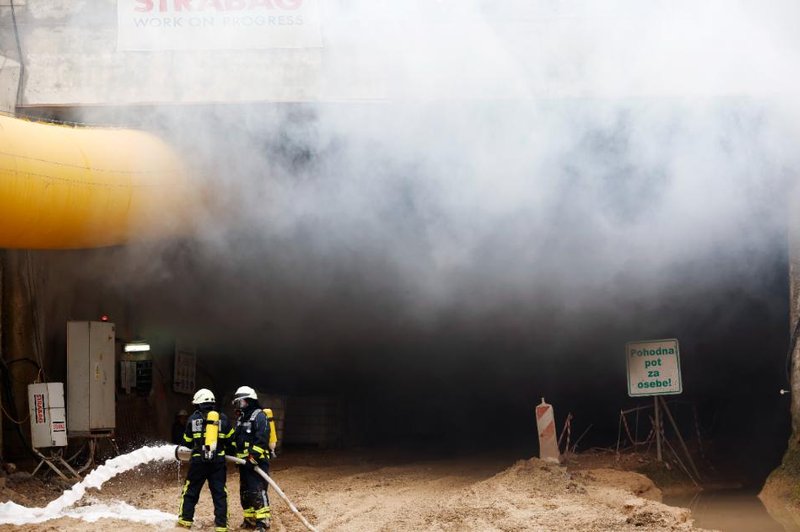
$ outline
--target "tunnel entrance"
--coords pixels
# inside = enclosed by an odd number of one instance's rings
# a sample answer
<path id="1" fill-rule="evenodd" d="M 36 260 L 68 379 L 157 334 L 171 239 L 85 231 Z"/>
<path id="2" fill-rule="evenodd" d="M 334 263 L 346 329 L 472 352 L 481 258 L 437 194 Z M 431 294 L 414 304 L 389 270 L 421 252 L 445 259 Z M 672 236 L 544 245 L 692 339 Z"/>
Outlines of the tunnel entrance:
<path id="1" fill-rule="evenodd" d="M 687 438 L 701 437 L 720 476 L 756 487 L 779 462 L 789 434 L 789 401 L 777 391 L 787 387 L 788 259 L 785 216 L 762 216 L 763 201 L 736 204 L 751 226 L 737 237 L 697 237 L 696 227 L 649 215 L 642 191 L 667 194 L 670 182 L 659 165 L 636 167 L 628 106 L 602 127 L 577 111 L 579 138 L 538 171 L 555 173 L 566 184 L 529 209 L 506 197 L 489 206 L 490 226 L 469 226 L 480 201 L 463 208 L 449 194 L 462 182 L 468 193 L 489 191 L 448 150 L 448 144 L 427 139 L 442 158 L 420 161 L 415 150 L 364 155 L 381 130 L 357 137 L 335 131 L 342 115 L 377 116 L 372 107 L 285 105 L 117 109 L 28 108 L 26 113 L 60 120 L 133 125 L 153 129 L 195 158 L 198 186 L 223 183 L 203 212 L 197 234 L 185 240 L 85 252 L 41 252 L 42 265 L 62 278 L 58 289 L 48 288 L 50 344 L 58 353 L 60 321 L 67 315 L 101 313 L 109 301 L 122 302 L 120 316 L 136 334 L 193 339 L 205 379 L 222 392 L 256 380 L 258 389 L 288 398 L 323 398 L 332 433 L 323 445 L 352 447 L 392 445 L 415 451 L 465 452 L 500 450 L 521 457 L 537 453 L 534 407 L 542 397 L 555 406 L 559 430 L 568 412 L 573 416 L 573 437 L 586 431 L 578 449 L 614 446 L 619 434 L 619 411 L 648 402 L 626 396 L 624 344 L 635 339 L 679 338 L 685 392 L 675 399 L 698 420 Z M 452 114 L 482 121 L 490 110 L 507 118 L 508 109 L 472 105 L 431 111 L 453 133 Z M 644 227 L 646 236 L 632 242 L 615 228 Z M 606 211 L 615 231 L 597 230 L 595 212 Z M 544 116 L 559 121 L 566 105 L 555 104 Z M 633 178 L 644 175 L 654 188 L 639 189 Z M 744 142 L 757 133 L 742 129 L 735 142 Z M 736 219 L 727 210 L 716 230 Z M 286 431 L 292 431 L 292 410 L 287 406 Z M 600 180 L 587 199 L 579 195 Z M 478 132 L 479 143 L 491 140 Z"/>

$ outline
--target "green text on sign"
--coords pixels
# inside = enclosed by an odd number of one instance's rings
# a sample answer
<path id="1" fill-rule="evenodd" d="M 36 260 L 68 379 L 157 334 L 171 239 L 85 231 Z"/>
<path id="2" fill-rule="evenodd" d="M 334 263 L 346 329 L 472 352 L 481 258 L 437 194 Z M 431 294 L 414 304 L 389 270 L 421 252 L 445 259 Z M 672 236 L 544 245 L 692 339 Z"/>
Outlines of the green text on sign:
<path id="1" fill-rule="evenodd" d="M 626 357 L 628 384 L 628 393 L 630 397 L 680 394 L 682 391 L 678 339 L 664 339 L 662 340 L 653 340 L 629 342 L 626 345 Z"/>

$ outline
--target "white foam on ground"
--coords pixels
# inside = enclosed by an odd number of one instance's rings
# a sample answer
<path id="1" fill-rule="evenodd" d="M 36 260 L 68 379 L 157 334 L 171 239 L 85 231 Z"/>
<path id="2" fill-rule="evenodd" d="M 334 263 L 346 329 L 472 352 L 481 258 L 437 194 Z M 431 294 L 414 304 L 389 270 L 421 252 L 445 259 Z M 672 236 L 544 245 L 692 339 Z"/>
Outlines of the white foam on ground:
<path id="1" fill-rule="evenodd" d="M 107 461 L 101 466 L 92 471 L 79 483 L 75 485 L 43 508 L 28 508 L 12 502 L 0 503 L 0 524 L 13 524 L 17 525 L 41 522 L 62 517 L 73 517 L 92 522 L 104 517 L 144 522 L 160 522 L 175 516 L 155 510 L 139 510 L 120 501 L 112 504 L 98 504 L 67 510 L 84 496 L 88 488 L 100 489 L 105 482 L 115 476 L 133 469 L 138 466 L 153 461 L 164 461 L 175 460 L 175 445 L 161 445 L 144 447 L 123 455 L 118 456 Z M 155 521 L 140 521 L 140 519 L 158 519 Z"/>
<path id="2" fill-rule="evenodd" d="M 107 503 L 95 502 L 89 505 L 67 510 L 64 511 L 64 516 L 83 520 L 89 522 L 94 522 L 102 518 L 117 519 L 123 519 L 129 521 L 148 524 L 160 524 L 166 522 L 174 522 L 176 518 L 175 514 L 168 513 L 154 509 L 141 509 L 130 505 L 123 501 L 114 500 Z"/>

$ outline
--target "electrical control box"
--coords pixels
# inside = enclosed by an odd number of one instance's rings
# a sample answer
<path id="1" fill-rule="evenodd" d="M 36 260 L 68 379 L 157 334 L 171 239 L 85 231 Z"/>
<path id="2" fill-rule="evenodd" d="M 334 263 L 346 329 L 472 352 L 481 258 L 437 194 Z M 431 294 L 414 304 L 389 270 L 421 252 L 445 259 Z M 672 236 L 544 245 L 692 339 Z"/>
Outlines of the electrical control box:
<path id="1" fill-rule="evenodd" d="M 115 327 L 113 323 L 90 321 L 72 321 L 67 323 L 67 422 L 70 436 L 82 436 L 114 432 L 115 424 Z"/>
<path id="2" fill-rule="evenodd" d="M 38 449 L 52 447 L 63 447 L 67 445 L 67 435 L 63 383 L 38 383 L 28 385 L 28 395 L 32 446 Z"/>
<path id="3" fill-rule="evenodd" d="M 152 379 L 153 367 L 152 355 L 148 352 L 141 352 L 123 353 L 119 365 L 120 374 L 119 375 L 120 388 L 127 394 L 135 393 L 141 396 L 146 396 L 150 394 L 152 387 L 153 377 Z"/>

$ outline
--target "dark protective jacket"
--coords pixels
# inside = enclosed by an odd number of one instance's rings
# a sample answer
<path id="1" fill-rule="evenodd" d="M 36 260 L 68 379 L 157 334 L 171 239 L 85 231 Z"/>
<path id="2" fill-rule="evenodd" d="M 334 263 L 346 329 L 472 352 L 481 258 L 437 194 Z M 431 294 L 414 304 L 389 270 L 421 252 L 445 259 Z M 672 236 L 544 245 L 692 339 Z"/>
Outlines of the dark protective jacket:
<path id="1" fill-rule="evenodd" d="M 259 462 L 269 460 L 269 448 L 270 426 L 265 413 L 257 402 L 252 402 L 242 411 L 237 419 L 236 425 L 232 441 L 236 456 L 240 458 L 245 458 L 249 455 L 253 455 Z"/>
<path id="2" fill-rule="evenodd" d="M 204 408 L 195 410 L 189 418 L 183 435 L 183 439 L 187 447 L 192 448 L 191 462 L 204 462 L 203 449 L 205 442 L 207 415 L 214 408 Z M 230 451 L 231 447 L 231 441 L 234 431 L 227 417 L 224 413 L 219 413 L 219 429 L 216 453 L 212 461 L 217 462 L 223 462 L 226 451 Z"/>

